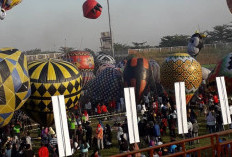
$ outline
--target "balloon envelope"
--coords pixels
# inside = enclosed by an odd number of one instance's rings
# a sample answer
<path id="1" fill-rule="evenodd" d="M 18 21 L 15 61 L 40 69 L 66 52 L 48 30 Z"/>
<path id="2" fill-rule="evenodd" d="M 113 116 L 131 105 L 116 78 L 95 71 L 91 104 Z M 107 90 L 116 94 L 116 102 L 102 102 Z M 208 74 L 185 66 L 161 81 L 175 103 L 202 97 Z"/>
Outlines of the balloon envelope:
<path id="1" fill-rule="evenodd" d="M 0 0 L 1 8 L 6 9 L 4 10 L 9 10 L 15 6 L 22 2 L 22 0 Z"/>
<path id="2" fill-rule="evenodd" d="M 227 0 L 228 7 L 231 13 L 232 13 L 232 0 Z"/>
<path id="3" fill-rule="evenodd" d="M 124 87 L 134 87 L 135 89 L 136 99 L 137 103 L 139 103 L 141 99 L 141 97 L 148 83 L 149 78 L 150 74 L 149 67 L 149 63 L 147 59 L 143 58 L 133 58 L 129 60 L 128 60 L 125 68 L 123 73 L 124 83 Z"/>
<path id="4" fill-rule="evenodd" d="M 67 109 L 74 107 L 78 101 L 80 94 L 82 86 L 81 82 L 82 78 L 77 68 L 72 64 L 68 62 L 60 60 L 51 59 L 47 60 L 39 60 L 29 63 L 29 73 L 31 82 L 31 86 L 32 92 L 30 97 L 26 103 L 23 108 L 26 113 L 35 121 L 44 126 L 51 126 L 53 123 L 53 109 L 52 105 L 51 96 L 60 95 L 64 95 L 66 108 Z"/>
<path id="5" fill-rule="evenodd" d="M 83 7 L 83 13 L 84 17 L 91 19 L 96 19 L 101 15 L 102 9 L 103 8 L 99 7 L 98 6 L 99 10 L 96 10 L 95 8 L 98 3 L 96 0 L 89 0 L 85 1 L 82 7 Z"/>
<path id="6" fill-rule="evenodd" d="M 31 93 L 30 82 L 27 66 L 27 60 L 26 56 L 17 49 L 11 48 L 2 48 L 4 49 L 0 49 L 0 127 L 7 125 L 10 121 L 15 111 L 16 111 L 21 108 L 26 101 L 29 97 Z"/>
<path id="7" fill-rule="evenodd" d="M 186 103 L 188 103 L 191 99 L 195 92 L 198 88 L 200 85 L 202 81 L 202 74 L 201 65 L 193 58 L 189 55 L 185 53 L 177 53 L 173 55 L 166 58 L 165 62 L 162 64 L 161 69 L 161 82 L 164 87 L 170 96 L 174 97 L 174 83 L 177 82 L 185 82 L 186 98 Z"/>
<path id="8" fill-rule="evenodd" d="M 224 76 L 225 78 L 226 87 L 227 93 L 229 96 L 232 96 L 232 53 L 230 53 L 224 57 L 220 62 L 218 62 L 215 68 L 210 74 L 207 81 L 207 84 L 209 91 L 213 92 L 217 90 L 216 83 L 216 77 Z"/>
<path id="9" fill-rule="evenodd" d="M 72 63 L 80 70 L 82 77 L 82 83 L 83 87 L 85 86 L 87 82 L 91 80 L 91 79 L 95 77 L 93 73 L 94 67 L 94 59 L 90 52 L 84 51 L 72 51 L 67 54 L 68 60 Z"/>
<path id="10" fill-rule="evenodd" d="M 92 100 L 96 102 L 99 101 L 108 102 L 114 99 L 117 100 L 122 96 L 123 86 L 121 73 L 117 70 L 113 68 L 109 67 L 103 70 L 103 71 L 87 84 L 86 88 L 88 97 L 92 99 Z"/>

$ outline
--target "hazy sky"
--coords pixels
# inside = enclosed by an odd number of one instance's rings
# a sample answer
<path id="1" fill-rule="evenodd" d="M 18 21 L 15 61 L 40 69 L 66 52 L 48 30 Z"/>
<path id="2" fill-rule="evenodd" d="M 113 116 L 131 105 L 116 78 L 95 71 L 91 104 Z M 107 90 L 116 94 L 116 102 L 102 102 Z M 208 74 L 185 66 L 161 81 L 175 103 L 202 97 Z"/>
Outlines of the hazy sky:
<path id="1" fill-rule="evenodd" d="M 100 46 L 100 32 L 109 31 L 107 5 L 107 0 L 97 0 L 103 7 L 102 15 L 97 20 L 88 19 L 83 17 L 82 6 L 85 0 L 23 0 L 23 2 L 11 10 L 7 12 L 7 16 L 4 21 L 0 21 L 0 47 L 15 47 L 22 50 L 28 50 L 36 48 L 40 48 L 43 50 L 58 50 L 60 46 L 64 46 L 66 37 L 66 46 L 80 49 L 89 48 L 98 51 Z M 131 45 L 132 41 L 137 42 L 147 41 L 151 45 L 158 45 L 161 37 L 166 35 L 183 34 L 191 35 L 197 29 L 199 24 L 201 30 L 212 30 L 213 26 L 226 24 L 232 21 L 232 14 L 230 13 L 225 0 L 110 0 L 110 5 L 112 24 L 113 37 L 115 42 Z"/>

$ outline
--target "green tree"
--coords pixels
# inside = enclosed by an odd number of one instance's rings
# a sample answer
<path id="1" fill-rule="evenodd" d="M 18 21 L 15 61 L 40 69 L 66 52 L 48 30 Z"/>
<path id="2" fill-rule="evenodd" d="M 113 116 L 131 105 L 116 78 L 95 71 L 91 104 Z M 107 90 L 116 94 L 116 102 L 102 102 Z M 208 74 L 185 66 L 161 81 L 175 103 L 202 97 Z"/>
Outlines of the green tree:
<path id="1" fill-rule="evenodd" d="M 66 53 L 76 50 L 74 48 L 70 47 L 61 47 L 58 49 L 62 52 Z"/>
<path id="2" fill-rule="evenodd" d="M 37 48 L 29 50 L 22 52 L 25 53 L 27 55 L 31 55 L 42 54 L 42 53 L 41 49 Z"/>
<path id="3" fill-rule="evenodd" d="M 167 47 L 182 46 L 187 46 L 188 42 L 190 36 L 186 35 L 176 35 L 178 34 L 171 36 L 170 35 L 162 37 L 161 40 L 160 44 L 159 42 L 159 47 Z"/>
<path id="4" fill-rule="evenodd" d="M 118 43 L 114 43 L 114 50 L 117 51 L 125 51 L 126 49 L 126 51 L 131 47 L 125 44 Z"/>
<path id="5" fill-rule="evenodd" d="M 216 43 L 221 43 L 232 42 L 232 25 L 230 24 L 223 24 L 225 25 L 220 25 L 213 27 L 213 31 L 206 31 L 208 35 L 206 39 L 205 38 L 205 43 L 211 43 L 209 44 Z"/>

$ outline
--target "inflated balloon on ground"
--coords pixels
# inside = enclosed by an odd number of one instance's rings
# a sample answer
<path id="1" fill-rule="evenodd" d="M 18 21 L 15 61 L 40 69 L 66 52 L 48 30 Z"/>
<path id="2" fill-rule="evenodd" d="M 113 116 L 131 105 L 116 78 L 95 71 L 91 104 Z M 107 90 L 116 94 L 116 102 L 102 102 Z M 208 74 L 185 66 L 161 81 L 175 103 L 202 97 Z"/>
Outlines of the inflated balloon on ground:
<path id="1" fill-rule="evenodd" d="M 108 102 L 114 99 L 116 100 L 120 98 L 122 96 L 123 86 L 122 78 L 121 73 L 117 70 L 113 68 L 109 67 L 105 68 L 100 74 L 96 76 L 96 78 L 92 80 L 88 83 L 86 88 L 87 90 L 87 94 L 89 98 L 96 102 L 99 101 Z"/>
<path id="2" fill-rule="evenodd" d="M 76 67 L 72 64 L 68 62 L 60 60 L 51 59 L 47 60 L 39 60 L 29 63 L 29 71 L 31 83 L 31 87 L 32 91 L 31 96 L 28 100 L 23 109 L 33 120 L 37 122 L 43 126 L 51 126 L 53 123 L 53 109 L 52 105 L 51 96 L 60 95 L 64 95 L 66 108 L 67 109 L 74 107 L 75 104 L 77 104 L 80 94 L 82 86 L 81 82 L 82 78 L 80 73 Z"/>
<path id="3" fill-rule="evenodd" d="M 188 103 L 191 99 L 194 94 L 199 87 L 202 81 L 202 72 L 200 63 L 199 63 L 193 58 L 189 55 L 185 53 L 177 53 L 173 55 L 166 58 L 165 62 L 162 64 L 161 69 L 161 82 L 164 87 L 170 96 L 174 97 L 174 83 L 177 82 L 185 82 L 186 99 L 186 103 Z"/>
<path id="4" fill-rule="evenodd" d="M 123 74 L 124 82 L 124 86 L 127 87 L 134 87 L 135 89 L 136 99 L 137 103 L 139 103 L 141 99 L 141 97 L 145 89 L 148 84 L 149 76 L 150 78 L 149 64 L 148 60 L 144 58 L 133 58 L 129 60 L 128 60 L 125 68 Z"/>
<path id="5" fill-rule="evenodd" d="M 232 96 L 232 53 L 228 53 L 220 62 L 218 62 L 215 68 L 211 73 L 208 78 L 207 83 L 207 84 L 209 91 L 213 92 L 217 90 L 216 83 L 216 77 L 224 76 L 225 78 L 226 87 L 227 93 L 229 96 Z"/>
<path id="6" fill-rule="evenodd" d="M 97 56 L 94 61 L 95 63 L 94 73 L 95 75 L 99 67 L 103 64 L 108 64 L 115 65 L 116 63 L 115 59 L 111 56 L 109 55 L 101 54 Z"/>
<path id="7" fill-rule="evenodd" d="M 21 108 L 29 97 L 31 93 L 30 82 L 27 66 L 27 60 L 26 56 L 17 49 L 11 48 L 4 48 L 0 49 L 0 127 L 1 127 L 8 124 L 13 116 L 14 112 Z"/>
<path id="8" fill-rule="evenodd" d="M 94 67 L 94 59 L 90 52 L 84 51 L 72 51 L 67 54 L 67 59 L 72 63 L 80 70 L 82 77 L 82 82 L 83 88 L 86 84 L 86 83 L 95 77 L 93 73 Z"/>

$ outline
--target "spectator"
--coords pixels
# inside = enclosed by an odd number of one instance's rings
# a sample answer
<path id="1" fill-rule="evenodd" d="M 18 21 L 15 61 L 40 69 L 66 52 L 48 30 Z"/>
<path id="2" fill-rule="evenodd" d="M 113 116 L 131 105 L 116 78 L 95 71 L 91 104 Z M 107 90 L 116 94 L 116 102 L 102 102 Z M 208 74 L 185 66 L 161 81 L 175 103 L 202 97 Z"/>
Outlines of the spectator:
<path id="1" fill-rule="evenodd" d="M 92 128 L 89 124 L 91 123 L 87 122 L 86 125 L 85 129 L 86 131 L 86 142 L 89 143 L 91 149 L 92 145 Z"/>
<path id="2" fill-rule="evenodd" d="M 198 137 L 199 126 L 196 119 L 195 121 L 194 119 L 193 128 L 193 137 Z M 199 139 L 198 138 L 197 143 L 199 143 Z M 195 144 L 195 141 L 194 142 Z"/>
<path id="3" fill-rule="evenodd" d="M 206 119 L 207 123 L 207 126 L 209 130 L 209 133 L 214 133 L 215 131 L 215 122 L 216 120 L 213 114 L 212 115 L 212 111 L 210 111 L 207 115 Z"/>
<path id="4" fill-rule="evenodd" d="M 123 153 L 128 152 L 129 148 L 127 147 L 129 147 L 128 142 L 125 138 L 123 138 L 122 134 L 121 136 L 121 142 L 119 148 L 120 148 L 120 152 Z"/>
<path id="5" fill-rule="evenodd" d="M 26 140 L 26 144 L 29 144 L 32 149 L 32 144 L 30 134 L 30 132 L 27 132 Z"/>
<path id="6" fill-rule="evenodd" d="M 81 157 L 88 157 L 88 150 L 90 147 L 88 143 L 84 140 L 83 141 L 80 147 L 81 153 Z"/>
<path id="7" fill-rule="evenodd" d="M 31 150 L 31 146 L 28 144 L 27 143 L 25 149 L 23 153 L 23 157 L 35 157 L 35 155 L 32 149 Z"/>
<path id="8" fill-rule="evenodd" d="M 11 143 L 7 143 L 6 146 L 6 150 L 5 151 L 6 157 L 11 157 L 12 151 L 12 147 Z"/>
<path id="9" fill-rule="evenodd" d="M 103 129 L 99 123 L 96 130 L 96 134 L 98 149 L 101 150 L 99 149 L 104 149 L 103 140 Z"/>
<path id="10" fill-rule="evenodd" d="M 41 146 L 38 151 L 38 157 L 49 157 L 49 152 L 47 146 L 46 147 L 44 143 L 42 143 Z"/>

